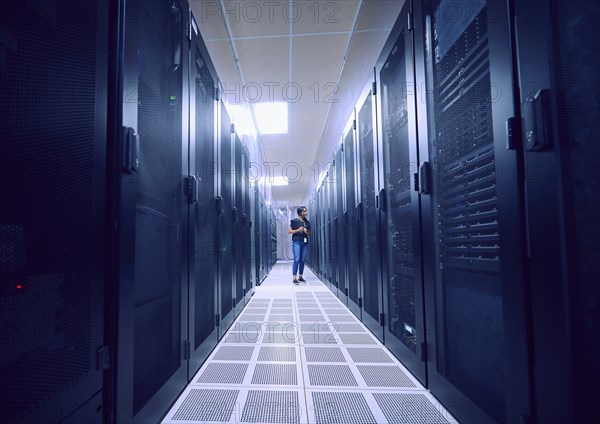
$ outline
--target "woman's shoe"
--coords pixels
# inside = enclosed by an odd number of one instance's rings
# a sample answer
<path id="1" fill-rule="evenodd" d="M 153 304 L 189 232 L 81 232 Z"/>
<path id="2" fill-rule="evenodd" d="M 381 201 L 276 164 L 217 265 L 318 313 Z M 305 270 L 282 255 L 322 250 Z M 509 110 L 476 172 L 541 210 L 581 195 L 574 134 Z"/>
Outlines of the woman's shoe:
<path id="1" fill-rule="evenodd" d="M 304 280 L 303 277 L 299 277 L 298 280 L 300 282 L 306 282 L 305 278 Z"/>
<path id="2" fill-rule="evenodd" d="M 300 282 L 296 279 L 293 279 L 293 284 L 298 285 L 299 283 Z"/>

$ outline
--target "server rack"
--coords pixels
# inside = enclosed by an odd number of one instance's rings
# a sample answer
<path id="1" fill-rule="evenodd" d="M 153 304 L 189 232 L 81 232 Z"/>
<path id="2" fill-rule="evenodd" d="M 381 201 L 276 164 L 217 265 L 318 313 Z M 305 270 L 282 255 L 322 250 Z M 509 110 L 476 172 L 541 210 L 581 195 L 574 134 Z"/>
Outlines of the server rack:
<path id="1" fill-rule="evenodd" d="M 343 143 L 344 179 L 344 232 L 347 238 L 346 244 L 347 248 L 346 253 L 346 290 L 347 304 L 350 310 L 360 318 L 360 309 L 358 305 L 360 295 L 359 284 L 359 229 L 357 213 L 357 201 L 356 178 L 360 175 L 357 171 L 356 142 L 356 136 L 357 124 L 354 110 L 350 119 L 350 127 L 346 133 Z"/>
<path id="2" fill-rule="evenodd" d="M 416 132 L 416 97 L 410 89 L 415 83 L 413 41 L 413 33 L 410 29 L 408 21 L 411 5 L 409 1 L 404 4 L 396 24 L 392 31 L 376 65 L 376 72 L 378 76 L 379 143 L 378 147 L 380 184 L 379 201 L 382 252 L 383 298 L 382 308 L 385 343 L 402 361 L 421 382 L 426 383 L 425 362 L 421 359 L 425 352 L 425 342 L 421 245 L 420 198 L 413 184 L 419 161 Z M 428 191 L 422 187 L 423 193 Z"/>
<path id="3" fill-rule="evenodd" d="M 2 331 L 0 407 L 3 419 L 9 422 L 59 422 L 77 410 L 86 412 L 88 422 L 102 422 L 104 362 L 98 366 L 96 359 L 106 353 L 104 328 L 106 247 L 110 240 L 111 228 L 106 217 L 107 206 L 106 166 L 107 160 L 107 119 L 109 12 L 109 3 L 66 1 L 36 10 L 28 2 L 11 2 L 4 4 L 0 21 L 3 39 L 0 82 L 3 101 L 0 107 L 0 126 L 3 132 L 0 147 L 1 166 L 0 257 L 0 321 Z M 63 51 L 69 51 L 69 61 L 64 60 Z M 77 75 L 77 84 L 73 84 L 73 75 Z"/>
<path id="4" fill-rule="evenodd" d="M 269 209 L 269 224 L 270 232 L 269 230 L 270 249 L 270 253 L 269 272 L 277 260 L 277 222 L 275 212 L 271 206 Z"/>
<path id="5" fill-rule="evenodd" d="M 595 391 L 600 375 L 597 359 L 600 354 L 600 324 L 598 279 L 600 264 L 599 171 L 600 155 L 598 122 L 599 110 L 596 95 L 600 86 L 600 59 L 597 48 L 599 44 L 600 6 L 597 2 L 578 1 L 569 3 L 552 0 L 539 2 L 516 2 L 515 7 L 518 38 L 515 57 L 519 65 L 519 88 L 523 143 L 511 147 L 522 154 L 524 165 L 528 238 L 527 253 L 530 259 L 532 311 L 532 328 L 534 332 L 534 373 L 536 414 L 534 418 L 540 422 L 585 422 L 596 414 Z"/>
<path id="6" fill-rule="evenodd" d="M 250 169 L 250 162 L 248 149 L 244 146 L 242 154 L 242 170 L 243 200 L 244 198 L 242 217 L 242 225 L 244 237 L 243 246 L 243 256 L 245 283 L 244 292 L 246 303 L 248 302 L 254 291 L 254 281 L 253 254 L 252 217 L 251 188 L 249 171 Z"/>
<path id="7" fill-rule="evenodd" d="M 420 112 L 427 125 L 419 125 L 419 191 L 424 201 L 423 218 L 432 237 L 425 237 L 424 252 L 432 252 L 425 258 L 424 267 L 426 320 L 428 339 L 428 381 L 430 389 L 449 406 L 461 404 L 462 409 L 453 411 L 461 422 L 516 422 L 527 417 L 530 412 L 527 347 L 524 338 L 512 337 L 527 332 L 525 247 L 520 162 L 515 150 L 511 150 L 506 130 L 517 118 L 513 88 L 515 84 L 511 59 L 511 20 L 507 3 L 500 1 L 481 1 L 459 20 L 449 20 L 445 15 L 447 4 L 435 0 L 423 3 L 415 2 L 415 39 L 419 83 L 427 85 L 429 94 Z M 476 323 L 470 334 L 475 336 L 466 338 L 466 326 Z M 463 336 L 458 340 L 454 332 L 459 329 Z"/>
<path id="8" fill-rule="evenodd" d="M 346 260 L 347 256 L 346 245 L 346 236 L 344 220 L 344 195 L 343 191 L 344 185 L 344 159 L 343 145 L 342 143 L 335 156 L 335 160 L 334 164 L 335 168 L 335 222 L 336 244 L 335 248 L 337 261 L 335 265 L 336 271 L 336 277 L 335 284 L 337 288 L 337 296 L 345 305 L 347 302 L 346 269 Z"/>
<path id="9" fill-rule="evenodd" d="M 182 189 L 184 179 L 188 177 L 188 105 L 185 101 L 188 78 L 188 44 L 184 29 L 189 25 L 187 3 L 175 1 L 153 2 L 130 1 L 126 6 L 127 24 L 124 29 L 122 101 L 121 105 L 123 131 L 117 173 L 120 195 L 117 223 L 118 237 L 117 294 L 118 333 L 115 346 L 117 365 L 112 371 L 117 382 L 113 400 L 117 421 L 154 422 L 175 397 L 173 387 L 182 387 L 187 381 L 187 365 L 183 354 L 184 342 L 187 338 L 187 318 L 188 242 L 180 242 L 180 232 L 187 238 L 189 205 Z"/>
<path id="10" fill-rule="evenodd" d="M 216 268 L 218 244 L 216 199 L 218 191 L 217 160 L 219 123 L 218 118 L 217 76 L 206 47 L 198 32 L 196 23 L 192 15 L 191 25 L 189 90 L 190 100 L 190 167 L 188 180 L 190 208 L 190 229 L 193 233 L 190 242 L 190 256 L 188 334 L 189 352 L 188 379 L 193 376 L 218 342 L 217 316 L 218 310 L 218 268 Z"/>
<path id="11" fill-rule="evenodd" d="M 328 172 L 324 183 L 326 191 L 326 207 L 325 211 L 327 219 L 327 243 L 326 248 L 328 256 L 327 267 L 327 274 L 329 287 L 332 292 L 337 295 L 337 288 L 336 283 L 337 275 L 336 271 L 337 257 L 337 236 L 335 216 L 335 180 L 337 177 L 335 174 L 335 159 L 330 162 Z"/>
<path id="12" fill-rule="evenodd" d="M 241 312 L 245 302 L 246 275 L 245 271 L 244 250 L 245 234 L 243 214 L 244 210 L 244 189 L 243 185 L 244 181 L 243 170 L 243 148 L 242 143 L 238 135 L 235 132 L 233 137 L 234 149 L 234 178 L 235 186 L 234 190 L 235 196 L 235 206 L 233 212 L 234 214 L 233 219 L 234 237 L 233 250 L 235 281 L 234 303 L 235 305 L 235 316 Z"/>
<path id="13" fill-rule="evenodd" d="M 220 182 L 219 186 L 218 207 L 219 223 L 218 227 L 219 235 L 218 239 L 219 247 L 218 253 L 219 275 L 219 294 L 218 298 L 219 310 L 219 337 L 222 337 L 233 322 L 235 313 L 235 301 L 236 279 L 233 251 L 233 230 L 237 217 L 234 208 L 235 195 L 234 186 L 235 163 L 234 158 L 235 151 L 233 141 L 233 128 L 224 103 L 221 101 L 220 113 L 219 156 L 218 163 L 220 168 L 218 173 Z"/>

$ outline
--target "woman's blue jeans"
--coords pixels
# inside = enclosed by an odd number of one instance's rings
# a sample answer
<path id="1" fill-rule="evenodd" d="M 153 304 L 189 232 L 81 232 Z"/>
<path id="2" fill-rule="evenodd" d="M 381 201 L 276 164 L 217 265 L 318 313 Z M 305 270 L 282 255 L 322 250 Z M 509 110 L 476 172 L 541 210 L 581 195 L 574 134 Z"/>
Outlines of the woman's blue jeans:
<path id="1" fill-rule="evenodd" d="M 299 275 L 303 275 L 304 266 L 304 262 L 305 262 L 308 249 L 308 244 L 301 241 L 292 241 L 292 251 L 294 259 L 293 266 L 293 276 L 298 275 L 299 270 Z"/>

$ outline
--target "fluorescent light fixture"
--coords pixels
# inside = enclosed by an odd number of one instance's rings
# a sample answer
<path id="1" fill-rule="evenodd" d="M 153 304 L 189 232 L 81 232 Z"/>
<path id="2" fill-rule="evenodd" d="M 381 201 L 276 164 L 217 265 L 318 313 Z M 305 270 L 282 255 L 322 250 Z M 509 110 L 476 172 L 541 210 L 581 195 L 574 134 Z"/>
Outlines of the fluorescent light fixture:
<path id="1" fill-rule="evenodd" d="M 268 102 L 266 103 L 257 103 L 253 105 L 254 113 L 258 127 L 258 132 L 261 134 L 284 134 L 288 132 L 288 106 L 287 102 Z"/>
<path id="2" fill-rule="evenodd" d="M 286 177 L 282 176 L 278 176 L 270 178 L 269 179 L 271 183 L 271 186 L 287 186 L 289 183 L 288 179 Z"/>

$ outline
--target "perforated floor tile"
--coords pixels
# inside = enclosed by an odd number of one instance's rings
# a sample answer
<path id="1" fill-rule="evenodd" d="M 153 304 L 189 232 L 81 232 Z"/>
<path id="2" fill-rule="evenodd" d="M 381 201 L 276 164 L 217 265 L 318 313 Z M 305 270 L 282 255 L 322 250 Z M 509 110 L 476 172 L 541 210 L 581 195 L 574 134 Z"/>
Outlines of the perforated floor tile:
<path id="1" fill-rule="evenodd" d="M 211 360 L 234 361 L 250 361 L 255 348 L 251 346 L 219 346 Z"/>
<path id="2" fill-rule="evenodd" d="M 358 385 L 349 366 L 345 365 L 313 365 L 309 364 L 307 367 L 309 375 L 309 381 L 312 386 L 345 387 L 353 387 Z"/>
<path id="3" fill-rule="evenodd" d="M 356 318 L 351 314 L 347 314 L 345 315 L 328 315 L 328 318 L 329 322 L 334 323 L 340 323 L 357 322 Z"/>
<path id="4" fill-rule="evenodd" d="M 404 387 L 416 387 L 415 383 L 397 366 L 362 365 L 357 366 L 357 367 L 361 375 L 369 387 L 395 387 L 399 388 Z"/>
<path id="5" fill-rule="evenodd" d="M 308 332 L 303 332 L 301 342 L 303 344 L 336 344 L 338 343 L 333 333 L 329 332 L 316 332 L 310 331 Z"/>
<path id="6" fill-rule="evenodd" d="M 340 348 L 336 347 L 305 347 L 304 349 L 306 357 L 306 362 L 315 362 L 336 363 L 340 362 L 342 363 L 346 362 L 345 358 Z"/>
<path id="7" fill-rule="evenodd" d="M 312 399 L 314 407 L 314 412 L 316 424 L 376 424 L 376 419 L 371 411 L 363 394 L 359 393 L 325 392 L 312 392 Z"/>
<path id="8" fill-rule="evenodd" d="M 240 364 L 236 363 L 208 363 L 202 370 L 200 375 L 196 382 L 196 383 L 211 384 L 239 384 L 243 383 L 246 371 L 249 368 L 247 363 Z"/>
<path id="9" fill-rule="evenodd" d="M 247 331 L 245 332 L 231 332 L 227 334 L 222 342 L 229 344 L 249 344 L 257 343 L 262 337 L 262 333 L 256 332 L 251 332 Z"/>
<path id="10" fill-rule="evenodd" d="M 394 363 L 393 359 L 385 352 L 384 348 L 354 348 L 348 347 L 347 350 L 350 356 L 354 362 L 359 363 Z"/>
<path id="11" fill-rule="evenodd" d="M 192 389 L 187 394 L 183 402 L 176 411 L 172 418 L 173 421 L 197 421 L 201 422 L 208 421 L 220 421 L 227 422 L 229 420 L 234 408 L 240 390 L 197 389 Z"/>
<path id="12" fill-rule="evenodd" d="M 359 332 L 364 332 L 368 331 L 366 330 L 358 323 L 336 323 L 334 324 L 333 325 L 333 329 L 339 333 L 350 332 L 354 333 Z"/>
<path id="13" fill-rule="evenodd" d="M 297 368 L 296 364 L 266 364 L 260 363 L 256 365 L 252 379 L 251 384 L 282 385 L 298 385 Z"/>
<path id="14" fill-rule="evenodd" d="M 373 393 L 373 396 L 390 424 L 448 424 L 451 422 L 441 414 L 424 394 L 396 393 Z"/>
<path id="15" fill-rule="evenodd" d="M 273 347 L 268 347 L 264 346 L 260 348 L 260 353 L 259 351 L 258 361 L 275 362 L 294 362 L 297 360 L 296 351 L 296 347 L 285 347 L 281 346 Z"/>
<path id="16" fill-rule="evenodd" d="M 243 410 L 241 418 L 241 422 L 259 423 L 300 423 L 302 412 L 300 408 L 300 404 L 298 392 L 294 391 L 275 391 L 251 390 L 248 394 Z"/>
<path id="17" fill-rule="evenodd" d="M 294 344 L 298 342 L 299 336 L 297 336 L 295 332 L 286 333 L 278 332 L 265 332 L 265 333 L 262 339 L 262 343 L 271 343 L 290 344 Z"/>
<path id="18" fill-rule="evenodd" d="M 366 333 L 361 334 L 343 333 L 338 335 L 343 344 L 357 344 L 362 345 L 367 344 L 371 344 L 373 345 L 378 343 L 371 335 Z"/>

